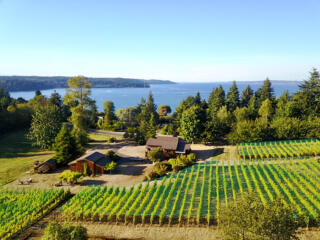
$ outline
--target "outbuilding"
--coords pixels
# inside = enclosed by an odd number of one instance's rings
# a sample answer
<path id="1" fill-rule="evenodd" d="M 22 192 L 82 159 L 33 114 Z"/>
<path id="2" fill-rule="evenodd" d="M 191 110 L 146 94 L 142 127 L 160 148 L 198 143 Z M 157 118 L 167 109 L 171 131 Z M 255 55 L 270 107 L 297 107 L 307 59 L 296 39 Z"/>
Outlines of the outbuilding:
<path id="1" fill-rule="evenodd" d="M 103 174 L 105 165 L 111 161 L 105 156 L 106 155 L 99 152 L 92 152 L 94 153 L 89 153 L 73 161 L 68 164 L 71 171 L 79 172 L 83 173 L 85 164 L 86 164 L 88 168 L 88 174 Z"/>
<path id="2" fill-rule="evenodd" d="M 53 159 L 49 159 L 46 161 L 40 161 L 42 162 L 36 161 L 34 164 L 34 172 L 37 173 L 47 173 L 47 172 L 55 170 L 57 166 L 56 163 L 57 162 Z"/>
<path id="3" fill-rule="evenodd" d="M 159 147 L 163 149 L 163 153 L 167 158 L 174 157 L 178 154 L 186 155 L 190 153 L 191 149 L 190 144 L 187 144 L 183 139 L 179 137 L 163 136 L 158 136 L 155 138 L 149 138 L 146 144 L 146 158 L 148 154 L 153 148 Z"/>

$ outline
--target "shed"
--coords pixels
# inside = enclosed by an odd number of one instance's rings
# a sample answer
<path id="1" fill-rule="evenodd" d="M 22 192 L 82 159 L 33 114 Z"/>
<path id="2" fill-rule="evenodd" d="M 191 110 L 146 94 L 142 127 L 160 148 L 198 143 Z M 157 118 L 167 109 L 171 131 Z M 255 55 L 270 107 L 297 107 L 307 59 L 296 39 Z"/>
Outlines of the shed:
<path id="1" fill-rule="evenodd" d="M 191 151 L 190 144 L 187 144 L 183 139 L 179 137 L 163 136 L 158 136 L 155 138 L 149 138 L 146 144 L 146 157 L 150 151 L 154 148 L 159 147 L 163 149 L 163 151 L 164 155 L 168 158 L 176 156 L 178 154 L 189 154 Z"/>
<path id="2" fill-rule="evenodd" d="M 89 174 L 103 174 L 105 165 L 111 161 L 105 156 L 106 155 L 99 152 L 92 152 L 94 153 L 89 153 L 73 161 L 68 164 L 71 171 L 82 172 L 84 172 L 84 165 L 87 164 L 88 168 Z"/>
<path id="3" fill-rule="evenodd" d="M 43 162 L 36 161 L 34 165 L 34 172 L 39 173 L 46 173 L 50 171 L 55 170 L 57 166 L 56 163 L 57 162 L 53 159 L 49 159 L 46 161 L 41 161 Z"/>

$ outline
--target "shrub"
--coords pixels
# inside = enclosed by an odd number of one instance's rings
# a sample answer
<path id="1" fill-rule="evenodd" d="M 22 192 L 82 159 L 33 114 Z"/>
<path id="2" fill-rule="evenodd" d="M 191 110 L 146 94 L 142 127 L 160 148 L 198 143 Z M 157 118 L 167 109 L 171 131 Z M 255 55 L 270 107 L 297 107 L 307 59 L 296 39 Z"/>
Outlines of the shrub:
<path id="1" fill-rule="evenodd" d="M 107 138 L 107 140 L 108 143 L 112 143 L 116 142 L 117 139 L 114 137 L 111 137 Z"/>
<path id="2" fill-rule="evenodd" d="M 186 167 L 190 166 L 196 163 L 197 159 L 197 156 L 193 153 L 192 153 L 188 155 L 179 155 L 175 158 L 172 158 L 167 161 L 171 164 L 172 168 L 173 170 L 175 166 Z"/>
<path id="3" fill-rule="evenodd" d="M 114 171 L 115 171 L 117 167 L 117 163 L 114 162 L 114 161 L 110 161 L 112 162 L 106 164 L 104 168 L 104 170 L 109 171 L 110 171 L 111 174 L 113 170 Z"/>
<path id="4" fill-rule="evenodd" d="M 83 227 L 79 225 L 75 226 L 67 224 L 68 223 L 61 224 L 55 221 L 53 221 L 48 224 L 44 231 L 44 236 L 43 234 L 42 240 L 86 240 L 88 239 L 87 232 L 86 228 Z"/>
<path id="5" fill-rule="evenodd" d="M 106 157 L 110 159 L 112 161 L 116 162 L 120 160 L 120 157 L 117 155 L 116 154 L 113 150 L 109 150 L 106 154 Z"/>
<path id="6" fill-rule="evenodd" d="M 88 167 L 87 163 L 84 163 L 84 166 L 83 175 L 86 176 L 88 175 Z"/>
<path id="7" fill-rule="evenodd" d="M 258 194 L 254 193 L 249 194 L 245 194 L 235 202 L 231 202 L 228 206 L 222 209 L 219 215 L 219 229 L 222 231 L 223 239 L 249 239 L 247 240 L 256 239 L 275 239 L 284 240 L 297 239 L 297 231 L 301 222 L 295 216 L 295 210 L 289 205 L 285 205 L 283 199 L 279 198 L 275 199 L 271 203 L 264 205 L 261 201 Z"/>
<path id="8" fill-rule="evenodd" d="M 148 181 L 159 178 L 160 176 L 155 172 L 152 171 L 150 172 L 146 175 L 145 180 L 149 180 Z"/>
<path id="9" fill-rule="evenodd" d="M 176 165 L 175 167 L 174 165 L 173 171 L 176 173 L 183 169 L 183 167 L 181 166 Z"/>
<path id="10" fill-rule="evenodd" d="M 156 173 L 161 177 L 161 176 L 165 175 L 168 170 L 168 169 L 167 165 L 159 162 L 157 163 L 153 166 L 153 170 L 152 171 Z"/>
<path id="11" fill-rule="evenodd" d="M 82 173 L 77 172 L 73 172 L 69 170 L 68 170 L 66 171 L 65 171 L 58 175 L 58 179 L 61 181 L 69 183 L 76 183 L 81 179 L 82 175 Z"/>
<path id="12" fill-rule="evenodd" d="M 148 158 L 153 162 L 159 162 L 165 159 L 165 156 L 164 156 L 162 148 L 158 147 L 153 149 L 148 153 Z"/>

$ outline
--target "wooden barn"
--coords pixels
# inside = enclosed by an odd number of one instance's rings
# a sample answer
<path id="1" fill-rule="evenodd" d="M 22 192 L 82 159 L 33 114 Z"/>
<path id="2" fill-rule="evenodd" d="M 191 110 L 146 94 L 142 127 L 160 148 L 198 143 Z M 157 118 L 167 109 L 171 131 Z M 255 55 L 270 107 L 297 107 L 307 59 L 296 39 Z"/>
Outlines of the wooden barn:
<path id="1" fill-rule="evenodd" d="M 84 165 L 87 164 L 88 168 L 88 174 L 103 174 L 105 165 L 109 162 L 105 155 L 99 152 L 94 152 L 85 155 L 73 161 L 68 164 L 71 171 L 74 171 L 83 173 L 84 171 Z"/>
<path id="2" fill-rule="evenodd" d="M 188 155 L 191 151 L 190 144 L 187 144 L 183 139 L 178 137 L 164 136 L 159 136 L 157 137 L 148 139 L 147 143 L 146 144 L 146 158 L 148 154 L 153 148 L 160 147 L 163 149 L 164 154 L 167 158 L 174 157 L 178 154 Z"/>
<path id="3" fill-rule="evenodd" d="M 56 161 L 54 159 L 50 159 L 46 161 L 40 161 L 42 162 L 36 161 L 34 164 L 34 172 L 37 173 L 47 173 L 47 172 L 55 170 L 57 168 Z"/>

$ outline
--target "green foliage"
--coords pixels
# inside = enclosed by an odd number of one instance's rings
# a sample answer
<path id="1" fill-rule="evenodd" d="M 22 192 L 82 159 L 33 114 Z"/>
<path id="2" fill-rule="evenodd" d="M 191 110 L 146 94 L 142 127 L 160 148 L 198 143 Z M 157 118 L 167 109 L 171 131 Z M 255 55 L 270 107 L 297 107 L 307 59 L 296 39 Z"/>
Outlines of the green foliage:
<path id="1" fill-rule="evenodd" d="M 154 115 L 152 114 L 149 122 L 147 128 L 147 130 L 145 138 L 146 142 L 149 138 L 155 138 L 156 136 L 156 124 Z"/>
<path id="2" fill-rule="evenodd" d="M 136 118 L 139 113 L 139 108 L 137 107 L 126 107 L 128 108 L 119 109 L 117 110 L 115 115 L 118 117 L 119 121 L 124 123 L 125 126 L 135 126 L 138 124 Z"/>
<path id="3" fill-rule="evenodd" d="M 73 77 L 68 80 L 68 84 L 69 88 L 66 90 L 66 94 L 64 97 L 64 104 L 70 107 L 70 110 L 72 114 L 69 120 L 72 123 L 73 127 L 72 133 L 81 145 L 85 145 L 88 141 L 87 131 L 86 131 L 89 120 L 89 115 L 96 115 L 92 111 L 97 109 L 91 106 L 96 103 L 88 96 L 92 93 L 91 92 L 92 83 L 88 81 L 86 77 L 80 76 L 76 76 L 78 77 Z"/>
<path id="4" fill-rule="evenodd" d="M 172 111 L 170 106 L 168 105 L 160 105 L 158 108 L 158 114 L 161 116 L 166 116 L 172 112 L 170 111 Z"/>
<path id="5" fill-rule="evenodd" d="M 82 173 L 78 172 L 74 172 L 69 170 L 67 170 L 63 172 L 58 175 L 58 179 L 61 181 L 74 184 L 74 183 L 78 183 L 78 182 L 82 177 L 83 176 Z"/>
<path id="6" fill-rule="evenodd" d="M 151 92 L 150 92 L 148 97 L 148 101 L 146 103 L 143 98 L 140 106 L 137 107 L 141 109 L 141 110 L 137 117 L 137 120 L 140 124 L 140 126 L 136 128 L 135 139 L 137 143 L 141 145 L 145 144 L 148 139 L 156 136 L 156 129 L 159 118 L 158 114 L 156 111 L 156 106 L 154 103 L 153 97 Z"/>
<path id="7" fill-rule="evenodd" d="M 299 118 L 279 117 L 273 120 L 271 124 L 271 128 L 273 129 L 275 134 L 274 137 L 277 139 L 298 139 L 304 136 L 306 134 L 303 134 L 302 130 L 303 128 L 302 123 Z"/>
<path id="8" fill-rule="evenodd" d="M 199 140 L 203 132 L 204 128 L 204 123 L 203 119 L 205 119 L 205 111 L 200 107 L 196 105 L 188 109 L 183 112 L 180 125 L 180 135 L 188 142 L 193 142 Z"/>
<path id="9" fill-rule="evenodd" d="M 260 109 L 261 104 L 266 100 L 269 99 L 271 101 L 272 101 L 274 97 L 273 94 L 274 91 L 272 87 L 271 88 L 271 83 L 269 79 L 268 78 L 263 82 L 263 86 L 257 90 L 255 96 L 256 94 L 257 101 L 257 105 Z"/>
<path id="10" fill-rule="evenodd" d="M 83 175 L 85 176 L 89 175 L 88 163 L 87 165 L 86 161 L 83 165 L 84 170 L 83 171 Z"/>
<path id="11" fill-rule="evenodd" d="M 87 229 L 79 225 L 74 226 L 67 223 L 60 224 L 59 222 L 53 221 L 51 222 L 49 222 L 49 223 L 45 229 L 43 235 L 42 240 L 87 240 L 88 238 L 87 233 Z"/>
<path id="12" fill-rule="evenodd" d="M 304 83 L 299 86 L 300 90 L 299 94 L 295 94 L 294 98 L 297 103 L 297 107 L 302 114 L 306 116 L 310 116 L 311 115 L 316 116 L 320 116 L 320 77 L 319 73 L 317 69 L 313 68 L 311 72 L 310 71 L 310 75 L 309 79 L 304 81 Z"/>
<path id="13" fill-rule="evenodd" d="M 260 107 L 258 112 L 260 116 L 268 122 L 272 117 L 274 113 L 274 111 L 271 100 L 269 99 L 267 99 L 262 102 L 261 107 Z"/>
<path id="14" fill-rule="evenodd" d="M 264 205 L 261 201 L 258 194 L 252 193 L 250 194 L 245 194 L 235 202 L 231 202 L 228 206 L 220 210 L 219 219 L 219 228 L 222 233 L 224 239 L 231 239 L 229 240 L 238 239 L 246 240 L 257 239 L 268 239 L 272 240 L 277 239 L 282 240 L 297 239 L 297 232 L 299 227 L 299 223 L 295 216 L 295 210 L 291 207 L 285 204 L 283 199 L 277 198 L 270 203 Z"/>
<path id="15" fill-rule="evenodd" d="M 106 158 L 110 159 L 112 161 L 116 162 L 120 160 L 120 157 L 117 155 L 116 154 L 113 150 L 109 150 L 108 152 L 107 150 L 106 157 Z"/>
<path id="16" fill-rule="evenodd" d="M 192 153 L 188 155 L 178 155 L 176 158 L 172 158 L 168 160 L 169 164 L 171 164 L 172 168 L 176 168 L 174 167 L 179 166 L 183 168 L 191 166 L 195 164 L 197 160 L 197 156 L 193 153 Z"/>
<path id="17" fill-rule="evenodd" d="M 108 137 L 107 140 L 108 143 L 112 143 L 116 142 L 117 139 L 114 137 Z"/>
<path id="18" fill-rule="evenodd" d="M 254 96 L 254 93 L 249 84 L 242 92 L 240 102 L 240 106 L 243 107 L 248 107 L 249 102 L 252 96 Z"/>
<path id="19" fill-rule="evenodd" d="M 159 162 L 164 160 L 165 158 L 164 154 L 163 153 L 163 149 L 161 147 L 157 147 L 152 149 L 151 149 L 149 153 L 148 154 L 148 159 L 149 157 L 150 161 L 155 162 Z"/>
<path id="20" fill-rule="evenodd" d="M 84 152 L 84 149 L 78 144 L 76 142 L 74 138 L 71 134 L 70 131 L 65 124 L 64 124 L 55 139 L 55 144 L 54 142 L 53 148 L 55 151 L 54 159 L 55 159 L 58 165 L 65 165 L 71 161 L 73 160 Z"/>
<path id="21" fill-rule="evenodd" d="M 55 105 L 49 104 L 44 105 L 46 106 L 39 106 L 34 112 L 32 116 L 32 120 L 30 129 L 28 134 L 28 138 L 32 141 L 34 145 L 39 147 L 42 149 L 51 149 L 55 138 L 59 132 L 62 124 L 63 118 L 61 109 Z"/>
<path id="22" fill-rule="evenodd" d="M 63 189 L 57 190 L 25 189 L 15 190 L 11 190 L 3 188 L 0 188 L 0 201 L 1 205 L 0 210 L 0 217 L 1 221 L 0 228 L 0 239 L 3 240 L 16 239 L 19 234 L 27 229 L 31 225 L 35 223 L 44 216 L 48 214 L 62 202 L 69 197 L 70 191 L 65 192 Z"/>
<path id="23" fill-rule="evenodd" d="M 269 140 L 271 135 L 273 135 L 271 130 L 267 122 L 263 119 L 256 119 L 255 121 L 251 120 L 246 120 L 238 122 L 234 125 L 232 132 L 227 135 L 228 140 L 233 144 L 243 142 L 252 142 L 256 141 Z"/>
<path id="24" fill-rule="evenodd" d="M 320 187 L 317 181 L 317 177 L 319 173 L 318 161 L 309 158 L 289 160 L 284 159 L 277 161 L 245 161 L 223 162 L 210 161 L 200 162 L 188 168 L 183 169 L 177 173 L 168 174 L 156 181 L 132 186 L 131 188 L 121 189 L 113 187 L 86 187 L 62 207 L 63 213 L 78 220 L 95 220 L 113 222 L 162 224 L 166 218 L 170 224 L 205 224 L 212 225 L 225 217 L 225 205 L 229 205 L 227 209 L 231 216 L 224 221 L 227 227 L 244 230 L 245 236 L 256 236 L 256 232 L 247 233 L 248 228 L 254 230 L 259 229 L 259 234 L 263 234 L 264 239 L 277 239 L 273 234 L 272 238 L 270 233 L 289 232 L 295 227 L 297 222 L 302 216 L 306 221 L 302 224 L 311 224 L 308 226 L 318 226 L 318 220 L 320 205 Z M 242 195 L 246 200 L 246 192 L 253 192 L 254 188 L 258 195 L 254 195 L 257 201 L 242 201 Z M 147 181 L 160 177 L 157 173 L 153 171 L 145 177 Z M 158 165 L 160 170 L 167 165 L 164 161 Z M 233 217 L 231 207 L 237 210 Z M 241 215 L 237 209 L 241 209 L 246 212 Z M 241 235 L 231 239 L 242 239 Z M 286 216 L 291 217 L 284 223 Z M 293 212 L 289 209 L 294 206 Z M 279 197 L 285 197 L 281 201 Z M 288 231 L 282 229 L 288 227 Z M 267 206 L 270 202 L 272 206 Z M 272 216 L 268 216 L 270 211 Z"/>
<path id="25" fill-rule="evenodd" d="M 168 165 L 163 163 L 164 162 L 158 162 L 154 164 L 152 171 L 158 175 L 158 177 L 164 176 L 167 173 L 168 169 Z"/>
<path id="26" fill-rule="evenodd" d="M 219 87 L 214 89 L 211 93 L 209 97 L 208 104 L 209 111 L 212 112 L 210 113 L 216 112 L 223 106 L 225 105 L 225 93 L 221 84 Z"/>
<path id="27" fill-rule="evenodd" d="M 228 109 L 228 110 L 232 112 L 233 111 L 238 107 L 240 106 L 239 93 L 237 86 L 235 81 L 233 81 L 233 84 L 230 89 L 228 93 L 227 92 L 226 102 Z"/>
<path id="28" fill-rule="evenodd" d="M 114 109 L 115 111 L 114 103 L 111 101 L 105 101 L 104 104 L 105 115 L 104 118 L 104 123 L 102 123 L 106 126 L 108 126 L 112 125 L 113 121 L 115 118 Z"/>
<path id="29" fill-rule="evenodd" d="M 104 168 L 106 171 L 110 171 L 110 173 L 111 173 L 117 169 L 117 163 L 113 162 L 115 161 L 110 161 L 112 162 L 107 163 Z"/>

